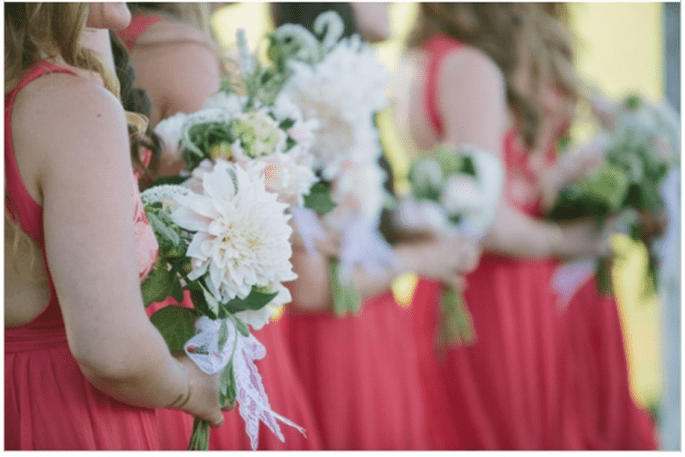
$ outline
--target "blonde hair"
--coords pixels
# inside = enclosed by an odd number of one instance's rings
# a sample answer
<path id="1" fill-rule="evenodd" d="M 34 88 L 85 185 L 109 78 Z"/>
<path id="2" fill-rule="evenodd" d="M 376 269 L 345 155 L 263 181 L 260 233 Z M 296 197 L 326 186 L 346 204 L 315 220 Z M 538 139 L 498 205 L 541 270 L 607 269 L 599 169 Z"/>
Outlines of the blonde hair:
<path id="1" fill-rule="evenodd" d="M 515 3 L 460 3 L 424 3 L 420 4 L 418 20 L 408 40 L 409 47 L 418 47 L 435 34 L 442 33 L 483 51 L 496 62 L 505 77 L 508 105 L 516 117 L 524 144 L 530 148 L 536 145 L 540 132 L 542 113 L 541 93 L 524 93 L 516 85 L 517 72 L 521 70 L 520 65 L 521 51 L 525 52 L 529 58 L 527 72 L 534 86 L 544 76 L 548 77 L 572 104 L 578 99 L 578 81 L 573 64 L 573 50 L 570 34 L 561 20 L 564 12 L 563 7 L 555 4 Z"/>
<path id="2" fill-rule="evenodd" d="M 68 65 L 91 72 L 96 72 L 102 77 L 105 87 L 119 98 L 119 84 L 113 73 L 104 66 L 96 53 L 81 46 L 80 39 L 86 24 L 88 10 L 86 3 L 5 3 L 5 93 L 10 92 L 19 81 L 29 67 L 39 61 L 60 56 Z"/>

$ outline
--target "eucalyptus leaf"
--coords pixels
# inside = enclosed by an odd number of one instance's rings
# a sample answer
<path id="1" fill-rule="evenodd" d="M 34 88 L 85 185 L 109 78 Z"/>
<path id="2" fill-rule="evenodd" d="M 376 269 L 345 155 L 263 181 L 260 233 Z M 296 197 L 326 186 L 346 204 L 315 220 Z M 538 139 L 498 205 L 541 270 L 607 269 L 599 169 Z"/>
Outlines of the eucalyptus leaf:
<path id="1" fill-rule="evenodd" d="M 185 343 L 195 335 L 195 322 L 197 315 L 192 309 L 181 306 L 170 305 L 162 308 L 153 314 L 150 319 L 152 323 L 161 333 L 171 351 L 182 351 Z"/>

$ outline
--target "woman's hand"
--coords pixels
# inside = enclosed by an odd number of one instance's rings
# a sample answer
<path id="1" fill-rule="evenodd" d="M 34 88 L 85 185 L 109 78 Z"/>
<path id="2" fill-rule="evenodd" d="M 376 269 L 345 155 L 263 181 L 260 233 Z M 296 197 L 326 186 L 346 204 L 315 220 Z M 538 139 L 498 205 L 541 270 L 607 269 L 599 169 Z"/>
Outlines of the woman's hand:
<path id="1" fill-rule="evenodd" d="M 176 357 L 183 367 L 187 375 L 188 382 L 189 396 L 185 396 L 177 403 L 183 406 L 171 405 L 171 407 L 180 409 L 194 416 L 207 421 L 215 428 L 223 424 L 224 418 L 220 407 L 219 384 L 219 380 L 220 374 L 209 375 L 205 373 L 189 358 L 185 355 L 181 355 Z"/>
<path id="2" fill-rule="evenodd" d="M 563 154 L 558 161 L 541 176 L 540 183 L 543 207 L 546 211 L 550 211 L 555 205 L 560 192 L 563 188 L 589 175 L 597 169 L 603 162 L 606 149 L 606 143 L 604 137 L 597 137 L 579 148 L 573 149 Z"/>
<path id="3" fill-rule="evenodd" d="M 613 217 L 608 219 L 600 226 L 594 218 L 586 217 L 572 222 L 561 224 L 556 228 L 552 241 L 552 251 L 555 256 L 563 258 L 604 257 L 610 254 L 611 250 L 610 240 L 611 236 L 615 231 L 614 226 L 617 218 Z"/>
<path id="4" fill-rule="evenodd" d="M 473 270 L 477 267 L 482 251 L 480 245 L 459 236 L 442 236 L 431 241 L 407 248 L 408 252 L 402 258 L 408 269 L 420 275 L 438 280 L 458 290 L 462 289 L 464 285 L 463 275 Z"/>

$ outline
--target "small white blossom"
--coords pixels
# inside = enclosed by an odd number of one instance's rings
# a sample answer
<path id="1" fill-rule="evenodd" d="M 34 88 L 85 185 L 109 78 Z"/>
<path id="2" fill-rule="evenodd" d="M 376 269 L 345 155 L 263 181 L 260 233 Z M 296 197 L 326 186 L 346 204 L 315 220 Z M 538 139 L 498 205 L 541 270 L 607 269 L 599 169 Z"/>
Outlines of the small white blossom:
<path id="1" fill-rule="evenodd" d="M 182 134 L 182 128 L 188 117 L 188 115 L 184 113 L 178 113 L 170 117 L 161 120 L 154 129 L 155 133 L 161 138 L 167 151 L 171 155 L 177 155 L 179 144 Z"/>

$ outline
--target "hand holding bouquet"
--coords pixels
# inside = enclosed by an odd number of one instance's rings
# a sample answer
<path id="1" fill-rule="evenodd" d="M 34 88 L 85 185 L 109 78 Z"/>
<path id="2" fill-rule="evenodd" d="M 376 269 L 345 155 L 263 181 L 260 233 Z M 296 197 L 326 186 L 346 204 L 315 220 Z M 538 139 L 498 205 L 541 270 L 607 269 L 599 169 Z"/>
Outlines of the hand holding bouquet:
<path id="1" fill-rule="evenodd" d="M 585 177 L 561 190 L 556 203 L 549 215 L 554 220 L 566 220 L 584 216 L 594 216 L 600 224 L 610 215 L 620 215 L 627 224 L 630 235 L 634 239 L 647 242 L 665 228 L 662 216 L 663 204 L 660 194 L 661 183 L 668 171 L 678 164 L 680 141 L 679 122 L 677 114 L 665 103 L 658 105 L 650 103 L 638 96 L 633 95 L 626 98 L 621 106 L 601 99 L 593 99 L 593 107 L 604 130 L 597 139 L 605 149 L 604 161 Z M 600 291 L 607 292 L 610 286 L 605 258 L 600 263 Z M 655 279 L 656 259 L 650 252 L 650 271 Z"/>
<path id="2" fill-rule="evenodd" d="M 416 230 L 426 229 L 451 236 L 461 236 L 478 243 L 495 220 L 504 178 L 504 170 L 500 161 L 493 155 L 468 146 L 457 148 L 447 145 L 440 145 L 435 151 L 414 161 L 410 169 L 409 178 L 412 188 L 412 196 L 399 203 L 398 222 L 401 227 Z M 469 312 L 462 295 L 451 289 L 443 293 L 441 304 L 442 321 L 439 331 L 439 342 L 462 344 L 471 343 L 475 336 Z"/>

